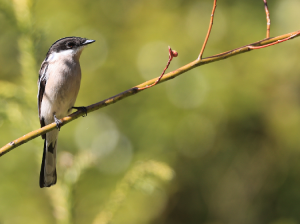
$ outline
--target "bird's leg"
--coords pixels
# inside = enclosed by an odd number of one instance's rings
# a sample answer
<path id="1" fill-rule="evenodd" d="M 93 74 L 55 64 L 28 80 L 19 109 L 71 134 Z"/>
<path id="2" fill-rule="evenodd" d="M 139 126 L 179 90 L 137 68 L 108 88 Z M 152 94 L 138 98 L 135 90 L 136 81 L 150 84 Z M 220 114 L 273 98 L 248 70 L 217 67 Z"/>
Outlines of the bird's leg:
<path id="1" fill-rule="evenodd" d="M 83 117 L 87 116 L 87 107 L 82 106 L 80 107 L 71 107 L 74 109 L 80 110 L 84 112 L 85 112 L 85 116 L 84 114 Z"/>
<path id="2" fill-rule="evenodd" d="M 56 116 L 54 113 L 54 119 L 58 130 L 60 131 L 60 126 L 61 128 L 62 123 Z"/>

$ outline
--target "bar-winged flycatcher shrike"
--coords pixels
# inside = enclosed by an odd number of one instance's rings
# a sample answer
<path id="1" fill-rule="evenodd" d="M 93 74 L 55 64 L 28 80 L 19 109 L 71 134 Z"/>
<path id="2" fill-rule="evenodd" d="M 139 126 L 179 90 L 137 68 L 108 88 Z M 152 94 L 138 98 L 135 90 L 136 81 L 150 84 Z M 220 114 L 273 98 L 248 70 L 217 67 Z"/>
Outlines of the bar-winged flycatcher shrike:
<path id="1" fill-rule="evenodd" d="M 84 109 L 84 107 L 74 107 L 75 102 L 79 91 L 81 78 L 81 70 L 79 60 L 82 51 L 85 46 L 96 41 L 84 38 L 76 37 L 67 37 L 58 40 L 51 46 L 43 62 L 39 71 L 38 90 L 38 108 L 40 123 L 42 127 L 51 123 L 56 122 L 58 128 L 41 136 L 44 140 L 44 147 L 40 175 L 40 188 L 49 187 L 57 182 L 56 163 L 56 151 L 58 135 L 61 123 L 59 119 L 64 117 L 71 113 L 72 109 Z"/>

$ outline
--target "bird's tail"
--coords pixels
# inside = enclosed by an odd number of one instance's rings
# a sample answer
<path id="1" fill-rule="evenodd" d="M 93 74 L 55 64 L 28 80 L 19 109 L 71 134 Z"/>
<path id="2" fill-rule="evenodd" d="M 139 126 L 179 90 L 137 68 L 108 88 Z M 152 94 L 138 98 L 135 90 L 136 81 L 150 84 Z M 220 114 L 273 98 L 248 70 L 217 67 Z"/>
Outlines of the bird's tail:
<path id="1" fill-rule="evenodd" d="M 44 144 L 43 157 L 41 166 L 40 177 L 40 186 L 41 188 L 45 187 L 49 187 L 55 184 L 57 180 L 56 165 L 56 141 L 48 143 L 46 139 L 45 138 Z"/>

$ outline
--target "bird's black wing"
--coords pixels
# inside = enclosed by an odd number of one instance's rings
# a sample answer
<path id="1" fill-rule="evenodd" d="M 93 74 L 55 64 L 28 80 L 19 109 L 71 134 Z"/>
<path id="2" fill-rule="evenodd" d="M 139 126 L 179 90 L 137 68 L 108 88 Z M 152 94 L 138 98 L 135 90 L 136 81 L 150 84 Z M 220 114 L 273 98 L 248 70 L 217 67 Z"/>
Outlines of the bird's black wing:
<path id="1" fill-rule="evenodd" d="M 39 116 L 41 127 L 45 126 L 45 124 L 43 118 L 41 116 L 41 105 L 45 89 L 47 80 L 47 76 L 46 75 L 48 67 L 48 62 L 45 60 L 42 64 L 40 69 L 39 72 L 38 89 L 38 108 Z M 44 136 L 41 137 L 44 138 Z"/>

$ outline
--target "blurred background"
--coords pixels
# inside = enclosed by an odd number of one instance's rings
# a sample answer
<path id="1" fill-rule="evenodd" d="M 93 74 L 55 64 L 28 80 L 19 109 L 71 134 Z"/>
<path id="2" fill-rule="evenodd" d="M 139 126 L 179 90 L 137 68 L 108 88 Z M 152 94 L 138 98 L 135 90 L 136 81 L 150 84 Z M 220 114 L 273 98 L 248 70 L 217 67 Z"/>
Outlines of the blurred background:
<path id="1" fill-rule="evenodd" d="M 181 224 L 185 223 L 226 224 L 254 223 L 287 224 L 300 223 L 300 65 L 299 60 L 300 38 L 282 44 L 240 55 L 194 69 L 174 79 L 90 114 L 62 127 L 58 142 L 58 184 L 48 189 L 40 189 L 38 184 L 43 145 L 41 137 L 22 145 L 0 158 L 0 224 L 31 223 L 46 223 L 73 224 L 87 223 L 142 224 Z M 71 36 L 86 37 L 97 41 L 85 49 L 81 57 L 83 78 L 76 106 L 86 106 L 107 98 L 160 75 L 167 62 L 169 45 L 180 54 L 174 59 L 168 71 L 178 68 L 196 59 L 200 51 L 209 23 L 213 0 L 80 0 L 76 1 L 0 0 L 0 140 L 1 146 L 39 127 L 37 104 L 37 88 L 38 70 L 51 44 L 62 37 Z M 213 28 L 204 57 L 230 50 L 266 38 L 266 18 L 262 0 L 249 1 L 225 0 L 218 2 Z M 271 37 L 298 30 L 300 0 L 273 0 L 268 3 L 271 16 Z"/>

